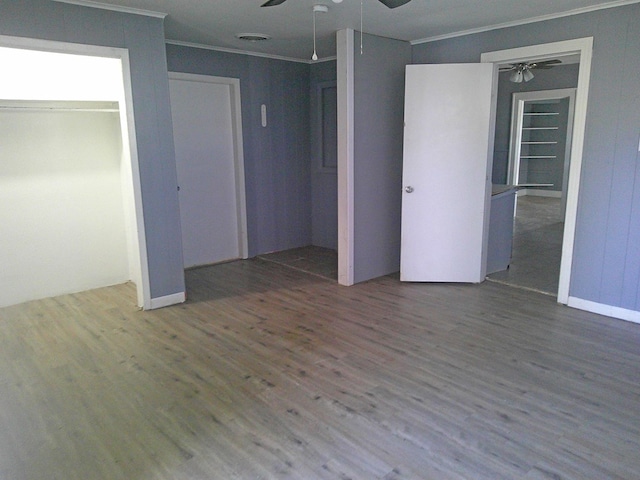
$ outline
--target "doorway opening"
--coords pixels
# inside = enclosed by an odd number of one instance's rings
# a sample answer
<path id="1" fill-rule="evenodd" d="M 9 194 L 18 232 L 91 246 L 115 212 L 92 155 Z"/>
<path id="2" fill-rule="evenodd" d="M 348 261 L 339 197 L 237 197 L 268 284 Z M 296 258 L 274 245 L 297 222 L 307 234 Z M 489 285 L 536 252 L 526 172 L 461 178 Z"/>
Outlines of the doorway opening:
<path id="1" fill-rule="evenodd" d="M 571 142 L 572 146 L 569 163 L 569 171 L 566 189 L 566 208 L 564 216 L 564 221 L 560 267 L 558 282 L 557 301 L 564 304 L 568 303 L 575 232 L 584 140 L 592 51 L 593 37 L 585 38 L 485 53 L 481 55 L 481 62 L 489 62 L 494 64 L 494 71 L 497 79 L 499 65 L 526 61 L 541 60 L 578 55 L 580 60 L 579 65 L 578 81 L 576 89 L 574 119 Z"/>
<path id="2" fill-rule="evenodd" d="M 516 92 L 512 94 L 509 148 L 509 159 L 507 167 L 507 184 L 519 186 L 515 199 L 511 258 L 508 269 L 495 272 L 487 276 L 491 280 L 529 289 L 555 296 L 558 286 L 564 223 L 575 96 L 575 88 Z M 549 74 L 548 82 L 558 81 L 561 76 Z M 577 72 L 573 65 L 567 65 L 567 69 Z M 572 77 L 561 72 L 563 78 Z M 503 126 L 496 131 L 507 129 Z M 506 82 L 501 82 L 500 87 L 504 86 Z"/>
<path id="3" fill-rule="evenodd" d="M 27 259 L 39 249 L 38 245 L 46 245 L 47 253 L 35 265 L 15 264 L 0 277 L 3 303 L 7 305 L 35 299 L 71 293 L 131 281 L 136 285 L 138 307 L 151 308 L 147 261 L 127 50 L 12 37 L 0 36 L 0 60 L 5 68 L 0 90 L 2 113 L 10 119 L 2 124 L 22 126 L 11 136 L 15 155 L 5 152 L 13 161 L 13 174 L 2 174 L 3 192 L 32 192 L 21 196 L 13 195 L 4 199 L 0 215 L 11 221 L 3 230 L 3 245 L 11 245 L 2 252 L 10 257 Z M 37 126 L 43 133 L 35 140 L 27 125 Z M 104 148 L 92 148 L 88 143 L 106 141 Z M 100 242 L 106 234 L 114 241 Z M 95 137 L 95 131 L 104 132 L 104 136 Z M 40 192 L 50 197 L 39 198 Z M 61 247 L 52 250 L 54 243 Z"/>

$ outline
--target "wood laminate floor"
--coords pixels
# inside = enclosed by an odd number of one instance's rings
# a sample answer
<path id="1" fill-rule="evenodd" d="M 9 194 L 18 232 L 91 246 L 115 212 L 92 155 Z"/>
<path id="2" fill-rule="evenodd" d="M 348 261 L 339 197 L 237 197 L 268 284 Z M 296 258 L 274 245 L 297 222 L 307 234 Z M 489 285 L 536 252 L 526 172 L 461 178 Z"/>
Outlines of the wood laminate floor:
<path id="1" fill-rule="evenodd" d="M 640 468 L 640 326 L 560 306 L 550 297 L 490 282 L 479 285 L 401 284 L 394 275 L 349 287 L 281 265 L 256 258 L 187 271 L 188 300 L 185 304 L 154 311 L 136 311 L 134 286 L 124 285 L 0 308 L 0 478 L 4 480 L 75 479 L 495 479 L 638 479 Z"/>

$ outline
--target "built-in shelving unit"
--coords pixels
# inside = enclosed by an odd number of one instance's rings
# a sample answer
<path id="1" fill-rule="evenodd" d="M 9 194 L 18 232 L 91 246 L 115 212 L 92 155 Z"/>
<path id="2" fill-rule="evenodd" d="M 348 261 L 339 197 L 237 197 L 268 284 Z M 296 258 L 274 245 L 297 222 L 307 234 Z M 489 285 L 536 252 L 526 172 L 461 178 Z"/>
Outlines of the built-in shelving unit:
<path id="1" fill-rule="evenodd" d="M 552 179 L 539 174 L 545 170 L 545 166 L 538 163 L 558 159 L 556 148 L 558 144 L 557 134 L 559 129 L 558 120 L 559 115 L 558 102 L 552 103 L 543 103 L 525 102 L 522 118 L 521 137 L 519 158 L 520 166 L 518 184 L 536 183 L 552 185 Z M 536 177 L 533 181 L 530 177 Z"/>
<path id="2" fill-rule="evenodd" d="M 573 89 L 521 92 L 513 93 L 512 128 L 510 148 L 508 183 L 521 186 L 519 194 L 561 197 L 566 189 L 566 182 L 568 175 L 568 161 L 570 122 L 573 106 Z"/>

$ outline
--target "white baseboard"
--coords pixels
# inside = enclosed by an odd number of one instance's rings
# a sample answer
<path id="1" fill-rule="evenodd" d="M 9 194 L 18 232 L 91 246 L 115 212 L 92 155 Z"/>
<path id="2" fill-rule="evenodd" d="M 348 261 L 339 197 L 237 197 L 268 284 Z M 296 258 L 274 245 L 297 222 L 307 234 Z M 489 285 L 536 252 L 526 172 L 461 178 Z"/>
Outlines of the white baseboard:
<path id="1" fill-rule="evenodd" d="M 571 307 L 611 317 L 635 323 L 640 323 L 640 311 L 636 311 L 612 306 L 573 297 L 569 296 L 567 305 Z"/>
<path id="2" fill-rule="evenodd" d="M 179 292 L 174 294 L 166 296 L 154 298 L 150 300 L 150 309 L 156 309 L 165 307 L 186 302 L 186 292 Z"/>

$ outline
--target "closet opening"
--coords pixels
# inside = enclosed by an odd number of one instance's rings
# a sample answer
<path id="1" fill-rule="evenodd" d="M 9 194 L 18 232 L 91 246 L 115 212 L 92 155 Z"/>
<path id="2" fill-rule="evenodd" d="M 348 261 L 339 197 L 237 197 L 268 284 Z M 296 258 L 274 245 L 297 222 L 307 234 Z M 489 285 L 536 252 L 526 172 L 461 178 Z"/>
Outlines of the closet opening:
<path id="1" fill-rule="evenodd" d="M 0 60 L 5 68 L 0 89 L 0 137 L 4 146 L 0 151 L 0 244 L 4 245 L 0 253 L 0 307 L 132 281 L 136 285 L 138 306 L 148 308 L 150 303 L 138 168 L 129 79 L 127 50 L 4 37 L 0 37 Z"/>

